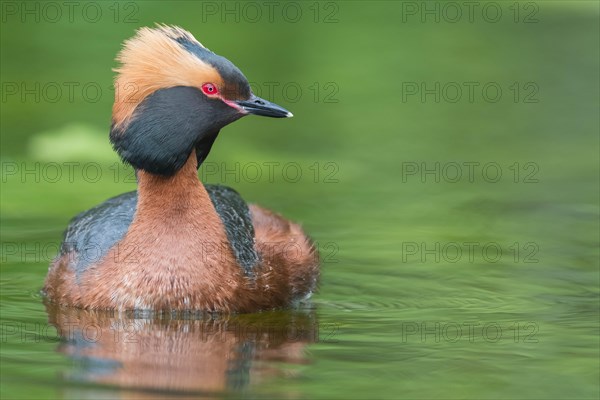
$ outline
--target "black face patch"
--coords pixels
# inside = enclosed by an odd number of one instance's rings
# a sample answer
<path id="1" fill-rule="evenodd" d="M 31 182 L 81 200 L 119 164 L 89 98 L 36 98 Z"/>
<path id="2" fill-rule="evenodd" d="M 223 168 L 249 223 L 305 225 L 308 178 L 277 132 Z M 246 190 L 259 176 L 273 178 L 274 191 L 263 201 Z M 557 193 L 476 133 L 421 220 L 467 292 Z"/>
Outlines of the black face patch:
<path id="1" fill-rule="evenodd" d="M 246 78 L 240 70 L 232 63 L 227 59 L 218 55 L 185 37 L 179 37 L 174 39 L 186 50 L 204 62 L 209 64 L 217 70 L 225 82 L 226 88 L 224 89 L 226 98 L 237 99 L 249 99 L 251 92 L 250 87 Z"/>
<path id="2" fill-rule="evenodd" d="M 190 87 L 173 87 L 158 90 L 146 98 L 136 109 L 130 122 L 123 128 L 112 127 L 110 137 L 114 148 L 124 161 L 136 168 L 159 175 L 170 176 L 184 166 L 192 150 L 196 147 L 198 160 L 202 162 L 207 155 L 220 129 L 226 125 L 240 118 L 242 114 L 219 99 L 209 99 L 198 89 Z"/>

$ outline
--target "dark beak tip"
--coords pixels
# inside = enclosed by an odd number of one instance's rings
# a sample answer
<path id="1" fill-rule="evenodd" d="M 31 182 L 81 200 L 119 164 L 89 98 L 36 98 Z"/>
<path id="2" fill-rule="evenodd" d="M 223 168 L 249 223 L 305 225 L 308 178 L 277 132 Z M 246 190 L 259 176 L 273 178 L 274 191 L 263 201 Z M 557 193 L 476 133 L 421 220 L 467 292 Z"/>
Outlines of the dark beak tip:
<path id="1" fill-rule="evenodd" d="M 237 104 L 245 110 L 249 114 L 251 114 L 276 118 L 288 118 L 293 117 L 292 113 L 280 106 L 258 97 L 254 95 L 250 99 L 246 100 L 238 101 Z"/>

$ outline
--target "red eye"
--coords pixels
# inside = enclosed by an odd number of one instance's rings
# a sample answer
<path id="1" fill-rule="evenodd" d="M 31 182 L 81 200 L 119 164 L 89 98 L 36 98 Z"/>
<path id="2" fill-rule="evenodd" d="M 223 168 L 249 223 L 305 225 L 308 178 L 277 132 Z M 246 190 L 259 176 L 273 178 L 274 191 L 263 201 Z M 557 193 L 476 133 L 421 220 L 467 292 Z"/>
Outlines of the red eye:
<path id="1" fill-rule="evenodd" d="M 214 84 L 210 83 L 206 83 L 201 86 L 203 93 L 205 94 L 211 96 L 209 95 L 214 95 L 218 94 L 218 90 L 216 86 Z"/>

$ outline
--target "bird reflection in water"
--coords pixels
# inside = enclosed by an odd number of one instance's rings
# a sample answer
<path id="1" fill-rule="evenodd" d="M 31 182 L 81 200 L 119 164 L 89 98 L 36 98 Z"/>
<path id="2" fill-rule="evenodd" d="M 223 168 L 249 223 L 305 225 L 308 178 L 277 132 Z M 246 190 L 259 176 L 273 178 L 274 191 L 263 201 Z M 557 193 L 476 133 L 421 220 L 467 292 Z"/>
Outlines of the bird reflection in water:
<path id="1" fill-rule="evenodd" d="M 257 314 L 221 316 L 206 316 L 190 313 L 180 313 L 176 315 L 145 315 L 141 313 L 122 313 L 103 311 L 91 311 L 46 304 L 50 324 L 55 326 L 62 341 L 57 350 L 75 361 L 77 370 L 65 378 L 70 381 L 90 383 L 151 391 L 157 390 L 182 393 L 205 393 L 243 390 L 268 378 L 284 375 L 283 369 L 277 367 L 277 362 L 292 364 L 307 364 L 309 360 L 305 353 L 306 344 L 317 342 L 319 334 L 314 310 L 281 311 Z M 287 367 L 285 375 L 294 374 Z"/>

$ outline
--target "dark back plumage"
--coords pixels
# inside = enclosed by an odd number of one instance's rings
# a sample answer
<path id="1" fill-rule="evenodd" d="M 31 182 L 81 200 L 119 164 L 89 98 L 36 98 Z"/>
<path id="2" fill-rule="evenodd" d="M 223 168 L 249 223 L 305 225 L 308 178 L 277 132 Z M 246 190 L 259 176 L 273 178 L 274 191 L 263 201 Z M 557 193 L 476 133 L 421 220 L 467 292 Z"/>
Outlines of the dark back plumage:
<path id="1" fill-rule="evenodd" d="M 100 261 L 105 254 L 125 236 L 134 218 L 137 200 L 137 192 L 133 191 L 112 198 L 91 209 L 79 214 L 72 219 L 64 235 L 59 257 L 71 254 L 78 258 L 72 263 L 78 278 L 90 266 Z M 245 275 L 249 277 L 254 277 L 254 268 L 260 260 L 255 247 L 255 233 L 247 203 L 241 197 L 236 191 L 231 188 L 220 185 L 204 185 L 224 226 L 229 243 L 236 258 Z"/>

